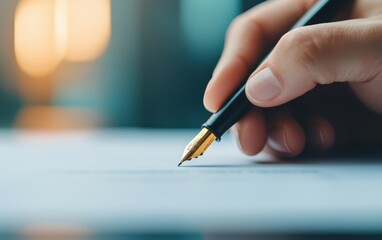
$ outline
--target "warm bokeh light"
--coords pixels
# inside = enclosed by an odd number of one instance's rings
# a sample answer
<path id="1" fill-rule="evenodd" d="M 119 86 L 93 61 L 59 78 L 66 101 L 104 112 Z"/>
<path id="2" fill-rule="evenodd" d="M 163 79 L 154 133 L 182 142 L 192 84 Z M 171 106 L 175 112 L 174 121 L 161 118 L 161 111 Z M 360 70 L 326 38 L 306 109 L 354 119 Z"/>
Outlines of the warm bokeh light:
<path id="1" fill-rule="evenodd" d="M 58 43 L 55 28 L 56 19 L 54 10 L 56 2 L 52 0 L 23 0 L 18 3 L 15 15 L 15 33 L 14 37 L 15 45 L 15 51 L 16 59 L 21 69 L 28 74 L 35 77 L 39 77 L 44 76 L 52 72 L 61 62 L 64 56 L 64 52 Z"/>
<path id="2" fill-rule="evenodd" d="M 68 23 L 67 5 L 68 7 L 67 0 L 55 0 L 55 6 L 54 10 L 55 18 L 55 22 L 54 28 L 55 26 L 56 42 L 57 40 L 56 45 L 60 54 L 65 55 L 67 47 L 68 26 L 67 21 Z"/>
<path id="3" fill-rule="evenodd" d="M 69 61 L 87 61 L 96 59 L 103 53 L 108 45 L 111 33 L 111 5 L 110 0 L 67 0 L 67 17 L 68 21 L 67 24 L 68 34 L 66 54 L 65 59 Z"/>
<path id="4" fill-rule="evenodd" d="M 98 128 L 102 125 L 102 121 L 100 116 L 97 112 L 89 110 L 77 108 L 63 108 L 47 106 L 31 106 L 25 108 L 21 110 L 16 119 L 15 127 L 21 129 L 29 129 L 50 131 L 54 131 L 76 129 L 87 129 Z"/>
<path id="5" fill-rule="evenodd" d="M 63 60 L 72 61 L 89 61 L 100 57 L 107 47 L 110 39 L 111 31 L 111 4 L 110 0 L 21 0 L 17 7 L 15 17 L 15 53 L 18 64 L 23 71 L 33 77 L 43 77 L 53 72 Z"/>
<path id="6" fill-rule="evenodd" d="M 25 227 L 21 229 L 20 234 L 22 236 L 26 238 L 24 239 L 39 240 L 53 239 L 60 240 L 74 240 L 89 239 L 89 235 L 91 235 L 91 231 L 85 227 L 80 225 L 76 225 L 64 223 L 54 223 L 48 222 L 50 223 L 44 223 L 32 224 Z"/>

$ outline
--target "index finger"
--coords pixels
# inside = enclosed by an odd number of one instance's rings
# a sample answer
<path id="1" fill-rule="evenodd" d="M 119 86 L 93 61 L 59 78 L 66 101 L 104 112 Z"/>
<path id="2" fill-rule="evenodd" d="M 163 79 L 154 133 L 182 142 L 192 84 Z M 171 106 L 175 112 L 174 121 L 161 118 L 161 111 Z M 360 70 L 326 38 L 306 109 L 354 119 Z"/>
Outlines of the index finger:
<path id="1" fill-rule="evenodd" d="M 204 104 L 207 109 L 212 112 L 216 112 L 244 79 L 255 63 L 264 54 L 264 50 L 268 48 L 270 44 L 279 39 L 316 1 L 314 0 L 271 0 L 257 6 L 236 18 L 231 25 L 227 33 L 226 40 L 223 52 L 211 79 L 206 89 L 204 97 Z"/>

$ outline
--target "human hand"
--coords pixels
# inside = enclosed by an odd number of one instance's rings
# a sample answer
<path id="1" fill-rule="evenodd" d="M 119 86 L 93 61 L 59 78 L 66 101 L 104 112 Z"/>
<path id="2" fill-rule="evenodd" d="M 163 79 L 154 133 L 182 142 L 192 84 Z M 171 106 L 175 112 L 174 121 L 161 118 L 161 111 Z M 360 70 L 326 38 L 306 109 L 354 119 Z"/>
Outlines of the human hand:
<path id="1" fill-rule="evenodd" d="M 255 105 L 265 109 L 254 108 L 243 117 L 232 129 L 243 152 L 249 155 L 257 154 L 263 149 L 277 156 L 287 157 L 299 155 L 307 146 L 314 150 L 324 151 L 330 148 L 336 143 L 340 145 L 365 144 L 382 144 L 382 126 L 382 50 L 382 1 L 362 0 L 355 1 L 349 16 L 349 20 L 303 27 L 284 34 L 315 2 L 310 0 L 272 0 L 264 3 L 237 17 L 229 28 L 223 53 L 205 92 L 204 104 L 209 111 L 216 112 L 243 80 L 253 66 L 265 52 L 280 38 L 270 56 L 249 76 L 246 88 L 246 93 L 249 100 Z M 296 103 L 288 103 L 297 98 Z M 339 85 L 334 83 L 344 83 Z"/>

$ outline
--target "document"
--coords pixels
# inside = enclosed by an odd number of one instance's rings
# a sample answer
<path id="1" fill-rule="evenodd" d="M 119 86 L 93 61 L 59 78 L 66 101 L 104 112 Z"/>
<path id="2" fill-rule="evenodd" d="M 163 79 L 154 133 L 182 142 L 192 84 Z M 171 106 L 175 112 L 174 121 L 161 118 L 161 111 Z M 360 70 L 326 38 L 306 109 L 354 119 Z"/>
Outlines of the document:
<path id="1" fill-rule="evenodd" d="M 76 226 L 91 232 L 287 232 L 382 232 L 382 161 L 370 161 L 366 158 L 349 162 L 331 158 L 296 162 L 279 162 L 264 154 L 254 157 L 244 156 L 237 148 L 229 135 L 224 136 L 220 143 L 215 142 L 203 156 L 181 166 L 177 166 L 185 146 L 198 130 L 152 130 L 129 129 L 119 130 L 88 131 L 67 133 L 47 133 L 12 131 L 0 131 L 0 233 L 18 232 L 38 226 Z"/>

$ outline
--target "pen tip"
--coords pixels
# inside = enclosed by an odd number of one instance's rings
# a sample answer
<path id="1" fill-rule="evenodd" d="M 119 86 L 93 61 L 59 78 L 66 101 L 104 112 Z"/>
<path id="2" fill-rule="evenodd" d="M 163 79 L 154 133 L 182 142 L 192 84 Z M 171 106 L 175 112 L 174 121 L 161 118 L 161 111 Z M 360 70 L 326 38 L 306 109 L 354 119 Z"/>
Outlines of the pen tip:
<path id="1" fill-rule="evenodd" d="M 178 167 L 182 165 L 183 162 L 190 160 L 193 158 L 197 158 L 199 156 L 203 155 L 204 152 L 215 139 L 216 141 L 216 137 L 212 132 L 205 128 L 203 128 L 189 143 L 186 147 L 184 151 Z"/>

